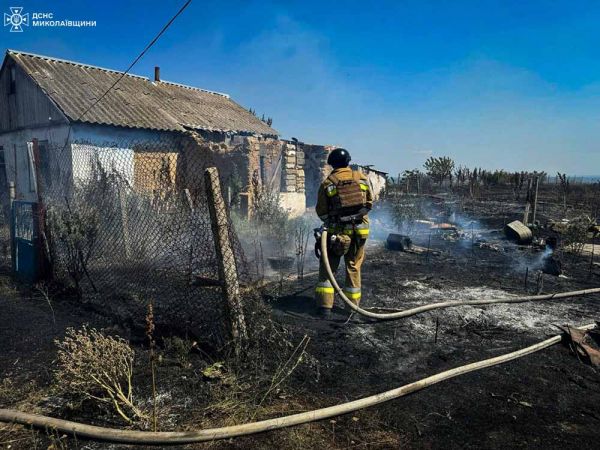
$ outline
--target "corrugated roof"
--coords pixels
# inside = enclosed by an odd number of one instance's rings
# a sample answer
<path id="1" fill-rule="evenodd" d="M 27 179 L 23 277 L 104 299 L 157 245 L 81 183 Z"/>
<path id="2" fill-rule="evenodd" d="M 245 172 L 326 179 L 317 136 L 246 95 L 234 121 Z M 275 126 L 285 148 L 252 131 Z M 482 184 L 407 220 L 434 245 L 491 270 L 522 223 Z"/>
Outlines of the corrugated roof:
<path id="1" fill-rule="evenodd" d="M 17 62 L 58 106 L 70 120 L 96 124 L 174 131 L 181 131 L 185 128 L 266 135 L 278 135 L 279 133 L 224 94 L 165 81 L 153 82 L 145 77 L 128 74 L 97 104 L 81 118 L 79 117 L 123 74 L 121 72 L 65 60 L 16 51 L 8 50 L 7 54 Z"/>

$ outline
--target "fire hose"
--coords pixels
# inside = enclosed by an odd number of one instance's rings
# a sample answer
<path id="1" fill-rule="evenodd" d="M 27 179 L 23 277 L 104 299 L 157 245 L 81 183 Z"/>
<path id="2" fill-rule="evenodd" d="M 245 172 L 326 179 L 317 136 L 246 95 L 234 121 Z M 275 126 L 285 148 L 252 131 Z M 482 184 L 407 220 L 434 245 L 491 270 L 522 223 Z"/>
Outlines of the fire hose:
<path id="1" fill-rule="evenodd" d="M 349 413 L 395 399 L 421 390 L 446 380 L 471 372 L 508 362 L 525 356 L 557 344 L 561 341 L 561 334 L 519 350 L 498 356 L 450 369 L 391 390 L 345 403 L 315 410 L 256 422 L 224 427 L 193 431 L 167 432 L 153 432 L 126 430 L 89 425 L 71 421 L 6 409 L 0 409 L 0 422 L 10 422 L 70 434 L 80 438 L 108 441 L 118 443 L 154 445 L 178 445 L 232 438 L 274 430 L 317 421 Z M 594 328 L 595 324 L 580 327 L 583 331 Z"/>
<path id="2" fill-rule="evenodd" d="M 378 313 L 361 308 L 347 297 L 342 290 L 336 280 L 330 265 L 327 251 L 328 243 L 328 234 L 326 229 L 322 229 L 320 240 L 321 260 L 326 270 L 328 278 L 335 290 L 350 309 L 359 314 L 368 317 L 381 320 L 388 320 L 401 319 L 425 312 L 434 310 L 467 305 L 485 305 L 507 303 L 519 303 L 550 300 L 584 296 L 590 294 L 600 293 L 600 288 L 594 288 L 567 292 L 548 294 L 529 296 L 524 296 L 496 299 L 474 299 L 455 301 L 448 301 L 428 304 L 414 308 L 388 313 Z"/>

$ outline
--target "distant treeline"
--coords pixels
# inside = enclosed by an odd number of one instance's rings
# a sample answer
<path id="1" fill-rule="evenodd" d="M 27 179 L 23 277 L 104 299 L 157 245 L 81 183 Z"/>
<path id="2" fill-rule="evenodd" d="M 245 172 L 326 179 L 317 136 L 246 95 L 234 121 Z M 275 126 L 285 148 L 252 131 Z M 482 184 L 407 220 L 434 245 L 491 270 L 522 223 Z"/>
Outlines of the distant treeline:
<path id="1" fill-rule="evenodd" d="M 391 184 L 414 186 L 430 183 L 434 183 L 440 186 L 463 186 L 476 185 L 490 187 L 504 185 L 519 189 L 523 187 L 529 180 L 539 178 L 539 183 L 549 183 L 558 184 L 566 179 L 570 184 L 594 183 L 600 181 L 600 176 L 569 176 L 558 173 L 550 177 L 545 171 L 522 171 L 490 170 L 479 167 L 470 168 L 462 165 L 457 166 L 450 157 L 429 157 L 423 165 L 423 170 L 418 169 L 406 170 L 397 176 L 390 179 Z"/>
<path id="2" fill-rule="evenodd" d="M 564 173 L 557 172 L 551 176 L 544 171 L 523 171 L 489 170 L 477 167 L 472 168 L 456 164 L 450 157 L 430 157 L 425 162 L 422 169 L 405 170 L 396 177 L 389 177 L 386 192 L 393 196 L 397 194 L 433 194 L 449 190 L 465 198 L 496 200 L 520 200 L 531 197 L 537 191 L 543 201 L 559 204 L 565 212 L 568 207 L 582 207 L 591 212 L 596 218 L 600 213 L 600 177 L 587 176 L 571 177 Z"/>

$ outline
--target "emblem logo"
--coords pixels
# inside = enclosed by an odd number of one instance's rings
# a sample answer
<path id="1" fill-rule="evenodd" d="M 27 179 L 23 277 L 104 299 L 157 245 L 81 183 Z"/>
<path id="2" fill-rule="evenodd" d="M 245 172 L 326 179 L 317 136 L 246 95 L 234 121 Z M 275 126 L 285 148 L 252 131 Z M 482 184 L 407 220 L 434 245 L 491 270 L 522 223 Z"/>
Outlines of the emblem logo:
<path id="1" fill-rule="evenodd" d="M 29 13 L 22 14 L 23 8 L 21 7 L 9 7 L 11 14 L 4 13 L 4 26 L 11 26 L 10 32 L 23 32 L 23 26 L 29 26 Z"/>

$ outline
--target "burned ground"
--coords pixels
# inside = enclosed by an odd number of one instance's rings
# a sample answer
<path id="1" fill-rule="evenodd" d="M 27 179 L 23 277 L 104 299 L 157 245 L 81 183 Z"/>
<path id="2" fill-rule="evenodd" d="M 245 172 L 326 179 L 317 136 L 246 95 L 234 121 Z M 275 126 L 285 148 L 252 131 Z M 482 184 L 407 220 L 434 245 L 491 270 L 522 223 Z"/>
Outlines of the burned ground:
<path id="1" fill-rule="evenodd" d="M 554 301 L 477 307 L 467 306 L 435 311 L 399 321 L 377 322 L 350 315 L 339 304 L 331 321 L 325 321 L 315 316 L 312 290 L 315 279 L 313 274 L 302 281 L 285 282 L 281 296 L 278 287 L 265 290 L 264 301 L 271 305 L 274 320 L 290 329 L 293 345 L 305 334 L 311 338 L 307 348 L 314 365 L 298 370 L 260 407 L 246 399 L 253 385 L 245 379 L 208 381 L 201 371 L 212 363 L 207 356 L 196 352 L 186 356 L 183 365 L 167 354 L 158 374 L 162 412 L 161 429 L 188 429 L 244 422 L 322 407 L 381 392 L 460 365 L 506 353 L 534 343 L 557 331 L 553 324 L 586 324 L 600 318 L 600 295 Z M 597 370 L 580 362 L 565 346 L 556 346 L 512 362 L 466 375 L 391 402 L 337 419 L 209 445 L 218 448 L 349 448 L 533 448 L 594 447 L 600 437 L 600 380 Z M 589 258 L 565 256 L 564 276 L 537 275 L 534 266 L 542 252 L 508 243 L 499 231 L 505 219 L 497 215 L 453 233 L 416 234 L 415 243 L 430 250 L 418 253 L 392 252 L 384 248 L 383 240 L 371 240 L 364 269 L 364 306 L 403 309 L 436 301 L 497 297 L 565 291 L 599 286 L 599 267 L 589 265 Z M 0 406 L 50 414 L 91 423 L 120 426 L 113 416 L 99 414 L 90 404 L 74 411 L 51 390 L 52 372 L 56 349 L 52 339 L 63 337 L 66 327 L 89 323 L 97 327 L 112 327 L 111 322 L 100 315 L 91 316 L 82 305 L 58 299 L 48 303 L 38 295 L 27 295 L 13 289 L 5 276 L 0 303 L 3 318 L 0 328 L 0 377 L 3 381 Z M 23 448 L 63 445 L 73 447 L 76 442 L 4 425 L 0 426 L 1 445 Z M 137 388 L 143 398 L 149 396 L 147 355 L 143 342 L 132 337 L 138 360 Z M 104 443 L 78 442 L 80 448 L 107 448 Z M 527 286 L 524 279 L 527 267 L 531 267 Z"/>
<path id="2" fill-rule="evenodd" d="M 588 448 L 599 438 L 596 429 L 600 415 L 597 405 L 600 397 L 596 391 L 600 383 L 597 371 L 578 362 L 566 348 L 555 347 L 546 351 L 497 367 L 465 376 L 376 408 L 388 427 L 398 432 L 402 439 L 398 445 L 422 448 L 456 448 L 555 447 L 580 444 Z M 478 307 L 467 306 L 423 314 L 403 321 L 375 322 L 354 318 L 347 322 L 347 312 L 339 310 L 334 324 L 310 318 L 305 325 L 312 335 L 314 347 L 321 349 L 322 361 L 327 361 L 320 391 L 333 398 L 341 398 L 341 391 L 353 398 L 389 389 L 453 367 L 505 353 L 529 345 L 557 332 L 553 324 L 588 324 L 598 318 L 600 298 L 591 296 L 583 299 Z M 365 271 L 365 307 L 375 305 L 403 309 L 435 301 L 533 294 L 531 279 L 528 292 L 524 286 L 524 275 L 513 268 L 515 255 L 486 248 L 467 249 L 459 242 L 449 243 L 438 235 L 430 246 L 437 252 L 428 256 L 388 251 L 373 244 Z M 544 292 L 566 291 L 598 285 L 599 273 L 588 278 L 586 261 L 571 265 L 568 278 L 544 277 Z M 308 286 L 304 295 L 286 298 L 276 307 L 281 315 L 297 317 L 312 300 Z"/>

